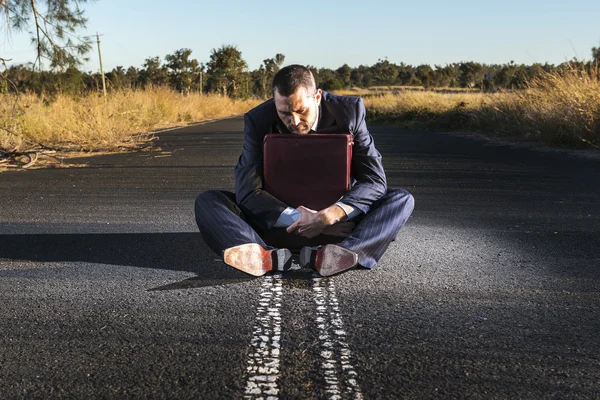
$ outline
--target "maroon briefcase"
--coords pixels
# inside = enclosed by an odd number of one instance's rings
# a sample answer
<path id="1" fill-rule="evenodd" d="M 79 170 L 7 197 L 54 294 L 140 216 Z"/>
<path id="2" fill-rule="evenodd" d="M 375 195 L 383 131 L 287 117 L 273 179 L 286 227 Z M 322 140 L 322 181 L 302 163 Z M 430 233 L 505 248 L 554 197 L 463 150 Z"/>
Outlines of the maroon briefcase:
<path id="1" fill-rule="evenodd" d="M 264 140 L 264 189 L 278 199 L 295 208 L 301 205 L 319 211 L 333 204 L 341 198 L 350 188 L 350 173 L 352 154 L 353 137 L 349 134 L 267 134 Z"/>
<path id="2" fill-rule="evenodd" d="M 267 134 L 264 140 L 264 189 L 272 195 L 290 206 L 296 208 L 301 205 L 314 210 L 319 211 L 337 202 L 350 189 L 350 178 L 353 138 L 351 134 Z M 264 234 L 264 241 L 271 246 L 288 248 L 294 252 L 305 246 L 340 242 L 344 238 L 321 235 L 309 240 L 299 235 L 289 234 L 283 229 L 274 229 Z"/>

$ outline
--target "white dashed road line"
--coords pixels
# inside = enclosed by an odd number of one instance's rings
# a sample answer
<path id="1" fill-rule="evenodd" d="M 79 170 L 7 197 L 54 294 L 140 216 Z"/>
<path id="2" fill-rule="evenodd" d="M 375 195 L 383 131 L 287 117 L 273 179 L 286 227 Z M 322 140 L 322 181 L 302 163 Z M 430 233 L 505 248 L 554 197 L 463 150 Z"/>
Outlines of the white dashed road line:
<path id="1" fill-rule="evenodd" d="M 362 400 L 363 396 L 357 381 L 357 374 L 351 362 L 351 354 L 341 316 L 333 279 L 314 277 L 312 281 L 312 295 L 316 307 L 315 320 L 318 335 L 321 373 L 324 377 L 326 398 L 333 400 L 349 399 Z M 281 309 L 283 291 L 281 274 L 263 276 L 262 280 L 260 298 L 256 313 L 256 320 L 254 325 L 248 358 L 246 387 L 244 399 L 255 400 L 261 399 L 268 400 L 279 399 L 280 390 L 278 383 L 280 372 Z"/>
<path id="2" fill-rule="evenodd" d="M 281 274 L 269 275 L 262 278 L 261 293 L 251 340 L 247 371 L 248 375 L 244 399 L 260 399 L 273 400 L 279 398 L 278 378 L 280 370 L 281 309 L 282 291 Z"/>
<path id="3" fill-rule="evenodd" d="M 316 307 L 316 321 L 320 345 L 321 367 L 325 377 L 326 386 L 325 390 L 329 399 L 335 400 L 340 399 L 364 399 L 357 381 L 357 374 L 351 363 L 351 353 L 347 342 L 339 307 L 339 303 L 335 291 L 335 287 L 333 279 L 313 278 L 313 294 Z"/>

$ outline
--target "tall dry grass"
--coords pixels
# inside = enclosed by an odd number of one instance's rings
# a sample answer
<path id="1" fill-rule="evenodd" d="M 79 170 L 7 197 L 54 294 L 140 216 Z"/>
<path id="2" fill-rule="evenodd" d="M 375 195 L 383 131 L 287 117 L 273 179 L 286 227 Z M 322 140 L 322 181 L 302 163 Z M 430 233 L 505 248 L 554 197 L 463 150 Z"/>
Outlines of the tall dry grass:
<path id="1" fill-rule="evenodd" d="M 166 88 L 158 88 L 141 91 L 125 91 L 112 93 L 105 98 L 94 95 L 75 97 L 67 95 L 60 95 L 50 101 L 33 95 L 21 95 L 17 97 L 6 95 L 0 96 L 0 148 L 9 151 L 23 151 L 38 144 L 49 148 L 91 151 L 108 151 L 137 144 L 147 132 L 168 127 L 185 125 L 194 122 L 242 114 L 261 102 L 260 100 L 234 100 L 223 96 L 194 94 L 184 96 Z"/>
<path id="2" fill-rule="evenodd" d="M 430 92 L 439 93 L 462 93 L 479 92 L 479 89 L 442 87 L 436 88 L 425 88 L 422 86 L 374 86 L 367 88 L 354 87 L 347 89 L 333 91 L 333 93 L 340 95 L 359 96 L 364 97 L 376 97 L 383 96 L 387 94 L 400 94 L 406 92 L 423 92 L 432 93 Z"/>
<path id="3" fill-rule="evenodd" d="M 584 72 L 573 70 L 561 73 L 547 73 L 529 83 L 528 88 L 524 90 L 504 93 L 459 93 L 405 92 L 377 97 L 367 97 L 365 101 L 371 120 L 411 127 L 451 129 L 466 129 L 496 133 L 507 137 L 533 139 L 550 145 L 574 147 L 591 147 L 600 148 L 600 83 L 597 77 Z"/>
<path id="4" fill-rule="evenodd" d="M 366 97 L 364 101 L 371 117 L 376 118 L 389 118 L 401 120 L 419 122 L 432 120 L 436 119 L 447 112 L 458 110 L 467 111 L 465 110 L 473 111 L 479 109 L 491 100 L 504 95 L 500 94 L 466 93 L 441 93 L 429 91 L 408 91 L 399 93 L 387 93 L 380 96 Z"/>
<path id="5" fill-rule="evenodd" d="M 545 74 L 531 82 L 527 90 L 489 94 L 468 92 L 446 93 L 412 90 L 365 97 L 369 119 L 409 127 L 472 130 L 495 133 L 516 138 L 531 138 L 551 145 L 600 147 L 600 83 L 597 77 L 578 71 L 569 71 L 565 73 Z M 7 151 L 23 151 L 38 144 L 49 148 L 91 151 L 114 150 L 120 147 L 135 146 L 151 131 L 167 127 L 185 125 L 189 123 L 242 114 L 263 100 L 236 101 L 222 96 L 192 94 L 185 97 L 165 87 L 142 91 L 129 91 L 112 93 L 106 98 L 93 95 L 78 97 L 60 95 L 50 101 L 33 95 L 9 96 L 0 94 L 0 149 Z"/>
<path id="6" fill-rule="evenodd" d="M 597 77 L 581 71 L 570 71 L 562 74 L 548 73 L 530 82 L 528 90 L 517 92 L 501 101 L 485 105 L 481 110 L 473 115 L 474 124 L 482 129 L 491 129 L 504 135 L 521 136 L 538 140 L 550 145 L 589 146 L 600 148 L 600 82 Z"/>

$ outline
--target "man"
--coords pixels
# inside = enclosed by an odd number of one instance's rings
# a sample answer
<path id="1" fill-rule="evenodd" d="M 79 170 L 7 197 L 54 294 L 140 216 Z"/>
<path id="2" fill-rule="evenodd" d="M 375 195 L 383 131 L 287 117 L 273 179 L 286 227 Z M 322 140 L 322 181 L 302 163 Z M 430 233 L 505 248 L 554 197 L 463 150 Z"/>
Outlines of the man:
<path id="1" fill-rule="evenodd" d="M 211 249 L 223 257 L 225 263 L 253 275 L 258 276 L 270 271 L 284 271 L 291 265 L 291 253 L 288 249 L 271 247 L 263 239 L 265 233 L 284 229 L 287 234 L 300 236 L 307 241 L 300 253 L 300 264 L 305 267 L 312 267 L 325 277 L 359 266 L 373 268 L 411 214 L 414 207 L 414 198 L 404 189 L 388 188 L 380 156 L 365 123 L 365 108 L 361 98 L 335 95 L 316 88 L 314 77 L 309 69 L 300 65 L 290 65 L 279 70 L 273 80 L 273 98 L 251 110 L 244 117 L 245 144 L 235 170 L 235 193 L 211 190 L 200 194 L 195 203 L 196 220 L 204 240 Z M 263 138 L 268 133 L 308 134 L 331 133 L 352 134 L 354 143 L 351 170 L 352 184 L 350 190 L 336 203 L 322 210 L 312 210 L 302 206 L 294 209 L 263 190 Z M 319 243 L 320 238 L 337 237 L 336 243 Z"/>

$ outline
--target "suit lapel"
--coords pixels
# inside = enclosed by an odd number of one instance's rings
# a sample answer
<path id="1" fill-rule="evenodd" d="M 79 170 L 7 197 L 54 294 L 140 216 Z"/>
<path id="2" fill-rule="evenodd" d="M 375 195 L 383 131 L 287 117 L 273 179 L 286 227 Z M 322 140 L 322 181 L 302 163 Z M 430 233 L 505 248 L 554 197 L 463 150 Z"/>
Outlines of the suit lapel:
<path id="1" fill-rule="evenodd" d="M 271 126 L 271 131 L 268 133 L 290 133 L 286 126 L 283 123 L 275 113 L 275 120 L 273 124 Z"/>
<path id="2" fill-rule="evenodd" d="M 337 130 L 337 126 L 335 118 L 328 109 L 327 105 L 324 97 L 321 101 L 320 107 L 319 118 L 319 122 L 317 126 L 317 133 L 335 133 Z"/>

